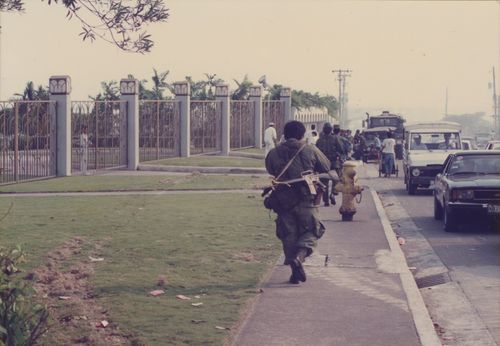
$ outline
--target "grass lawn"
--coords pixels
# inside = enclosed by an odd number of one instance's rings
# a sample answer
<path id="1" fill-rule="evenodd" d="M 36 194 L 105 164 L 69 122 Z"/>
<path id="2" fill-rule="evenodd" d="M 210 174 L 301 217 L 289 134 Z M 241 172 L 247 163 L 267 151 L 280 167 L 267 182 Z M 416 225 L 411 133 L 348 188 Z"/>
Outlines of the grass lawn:
<path id="1" fill-rule="evenodd" d="M 193 174 L 185 175 L 166 175 L 136 176 L 127 176 L 123 175 L 117 176 L 81 176 L 65 177 L 0 186 L 0 193 L 17 192 L 68 192 L 89 191 L 156 190 L 211 189 L 248 189 L 261 188 L 270 184 L 270 178 L 263 176 L 216 175 Z"/>
<path id="2" fill-rule="evenodd" d="M 209 156 L 205 155 L 203 156 L 192 156 L 187 158 L 179 157 L 172 158 L 154 161 L 150 161 L 142 163 L 143 164 L 159 165 L 182 166 L 212 167 L 257 167 L 264 168 L 264 160 L 260 159 L 237 157 L 213 156 Z"/>
<path id="3" fill-rule="evenodd" d="M 80 236 L 92 243 L 103 243 L 100 254 L 105 260 L 96 264 L 95 272 L 90 278 L 96 293 L 95 303 L 107 309 L 111 319 L 123 331 L 137 334 L 149 345 L 221 345 L 230 331 L 216 329 L 215 326 L 233 327 L 242 309 L 251 297 L 255 296 L 254 289 L 264 273 L 271 267 L 280 252 L 280 246 L 274 235 L 274 223 L 262 205 L 261 199 L 247 194 L 204 194 L 190 195 L 74 197 L 5 197 L 0 199 L 0 214 L 4 213 L 12 202 L 14 207 L 0 225 L 0 238 L 3 246 L 21 244 L 29 256 L 28 270 L 45 263 L 45 254 L 75 236 Z M 166 294 L 158 297 L 148 296 L 148 292 L 155 289 L 158 275 L 164 275 L 167 279 Z M 200 295 L 201 307 L 191 306 L 192 300 L 185 301 L 174 298 L 179 294 L 189 296 Z M 85 260 L 88 254 L 84 248 L 78 260 Z M 195 325 L 191 320 L 204 321 Z M 60 301 L 62 306 L 70 301 Z"/>

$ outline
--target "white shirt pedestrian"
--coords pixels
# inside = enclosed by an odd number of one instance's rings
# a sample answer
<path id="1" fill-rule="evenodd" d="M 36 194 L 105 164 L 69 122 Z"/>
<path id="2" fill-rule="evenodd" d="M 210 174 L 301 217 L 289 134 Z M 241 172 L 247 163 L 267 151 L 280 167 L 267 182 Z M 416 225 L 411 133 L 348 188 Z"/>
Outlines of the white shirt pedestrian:
<path id="1" fill-rule="evenodd" d="M 265 156 L 268 156 L 267 155 L 271 149 L 275 148 L 277 139 L 277 135 L 276 131 L 274 127 L 274 123 L 270 122 L 272 123 L 269 123 L 269 127 L 264 131 L 264 136 L 265 152 Z"/>
<path id="2" fill-rule="evenodd" d="M 306 141 L 306 143 L 315 145 L 318 139 L 318 135 L 315 124 L 314 124 L 312 125 L 311 126 L 311 130 L 307 131 L 304 137 Z"/>
<path id="3" fill-rule="evenodd" d="M 393 154 L 395 154 L 395 145 L 396 143 L 394 139 L 392 138 L 385 138 L 382 143 L 382 153 Z"/>
<path id="4" fill-rule="evenodd" d="M 88 159 L 88 150 L 89 142 L 88 138 L 87 129 L 83 128 L 79 138 L 80 142 L 80 151 L 81 149 L 80 155 L 81 153 L 80 160 L 80 167 L 82 175 L 87 175 Z"/>

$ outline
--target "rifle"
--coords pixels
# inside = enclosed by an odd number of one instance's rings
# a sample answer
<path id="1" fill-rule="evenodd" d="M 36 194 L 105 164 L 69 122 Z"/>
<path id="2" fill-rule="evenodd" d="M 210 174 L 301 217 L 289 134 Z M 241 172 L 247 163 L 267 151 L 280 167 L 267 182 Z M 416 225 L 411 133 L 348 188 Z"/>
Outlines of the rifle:
<path id="1" fill-rule="evenodd" d="M 271 186 L 265 187 L 261 195 L 263 197 L 269 193 L 274 190 L 280 185 L 285 185 L 290 187 L 293 183 L 305 182 L 309 190 L 312 195 L 317 195 L 316 186 L 326 190 L 326 186 L 319 179 L 326 179 L 334 181 L 339 181 L 339 179 L 336 171 L 333 170 L 329 172 L 325 173 L 316 174 L 310 170 L 304 172 L 303 172 L 301 177 L 293 179 L 282 181 L 272 180 Z"/>

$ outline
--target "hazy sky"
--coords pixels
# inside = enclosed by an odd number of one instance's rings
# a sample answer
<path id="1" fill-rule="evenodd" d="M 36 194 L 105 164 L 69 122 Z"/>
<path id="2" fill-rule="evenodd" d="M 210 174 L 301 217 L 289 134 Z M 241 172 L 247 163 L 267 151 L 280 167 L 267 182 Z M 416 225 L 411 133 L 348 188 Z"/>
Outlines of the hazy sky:
<path id="1" fill-rule="evenodd" d="M 78 35 L 81 30 L 76 20 L 68 21 L 61 5 L 48 6 L 46 1 L 26 0 L 26 14 L 1 13 L 2 33 L 0 47 L 1 81 L 0 100 L 22 91 L 28 80 L 47 85 L 50 75 L 71 75 L 73 85 L 72 100 L 83 100 L 99 91 L 101 81 L 118 80 L 130 73 L 139 78 L 150 79 L 153 67 L 160 71 L 170 70 L 169 81 L 182 80 L 187 74 L 196 79 L 204 78 L 203 73 L 215 73 L 226 81 L 239 80 L 246 74 L 255 82 L 265 73 L 269 82 L 314 92 L 338 94 L 337 83 L 331 69 L 348 68 L 354 70 L 347 84 L 350 114 L 360 108 L 387 109 L 405 114 L 412 120 L 437 118 L 443 116 L 446 86 L 449 94 L 448 113 L 485 112 L 492 115 L 492 91 L 487 88 L 492 79 L 492 66 L 497 70 L 497 94 L 500 89 L 500 2 L 418 2 L 372 1 L 346 2 L 323 0 L 252 0 L 165 0 L 171 12 L 169 22 L 148 27 L 156 44 L 152 52 L 145 55 L 126 53 L 104 42 L 82 42 Z"/>

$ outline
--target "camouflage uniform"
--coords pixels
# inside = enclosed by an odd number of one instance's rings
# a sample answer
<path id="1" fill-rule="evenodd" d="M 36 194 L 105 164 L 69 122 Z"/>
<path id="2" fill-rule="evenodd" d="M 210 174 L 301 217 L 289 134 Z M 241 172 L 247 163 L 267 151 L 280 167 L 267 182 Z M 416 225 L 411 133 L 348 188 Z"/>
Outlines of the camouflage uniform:
<path id="1" fill-rule="evenodd" d="M 321 133 L 316 145 L 326 157 L 330 160 L 331 164 L 331 169 L 338 170 L 342 165 L 342 159 L 346 154 L 345 146 L 344 146 L 340 135 L 330 134 Z"/>
<path id="2" fill-rule="evenodd" d="M 335 135 L 332 133 L 327 134 L 322 132 L 316 144 L 317 148 L 330 160 L 331 164 L 330 169 L 334 169 L 337 173 L 340 179 L 341 176 L 342 158 L 345 154 L 345 149 L 342 143 L 339 135 Z M 323 196 L 323 201 L 326 207 L 329 205 L 330 195 L 329 189 L 325 190 Z M 328 185 L 329 181 L 327 180 L 322 180 L 323 184 Z M 333 203 L 335 201 L 331 198 Z"/>
<path id="3" fill-rule="evenodd" d="M 317 241 L 323 234 L 325 229 L 319 218 L 319 211 L 314 202 L 315 196 L 310 193 L 306 185 L 302 182 L 293 184 L 291 190 L 293 197 L 287 200 L 293 199 L 288 210 L 279 212 L 276 222 L 276 235 L 282 241 L 286 262 L 292 261 L 297 255 L 297 251 L 305 251 L 305 256 L 309 256 L 317 245 Z M 303 172 L 310 170 L 320 173 L 327 172 L 330 167 L 330 161 L 313 145 L 306 145 L 281 177 L 281 181 L 292 179 L 300 178 Z M 275 177 L 279 175 L 290 160 L 305 142 L 291 138 L 277 147 L 271 150 L 265 160 L 267 171 Z M 272 193 L 279 193 L 278 190 Z"/>

